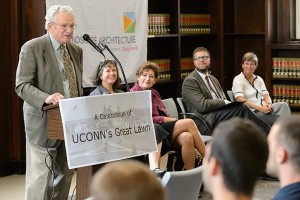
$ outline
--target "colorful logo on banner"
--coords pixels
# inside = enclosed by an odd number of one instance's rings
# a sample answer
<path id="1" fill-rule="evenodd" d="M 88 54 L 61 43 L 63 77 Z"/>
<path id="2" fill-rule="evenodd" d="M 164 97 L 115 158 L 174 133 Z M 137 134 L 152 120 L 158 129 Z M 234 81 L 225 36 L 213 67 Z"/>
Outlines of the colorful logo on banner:
<path id="1" fill-rule="evenodd" d="M 135 12 L 124 12 L 123 20 L 124 24 L 124 32 L 127 33 L 133 33 L 135 32 L 136 20 Z"/>

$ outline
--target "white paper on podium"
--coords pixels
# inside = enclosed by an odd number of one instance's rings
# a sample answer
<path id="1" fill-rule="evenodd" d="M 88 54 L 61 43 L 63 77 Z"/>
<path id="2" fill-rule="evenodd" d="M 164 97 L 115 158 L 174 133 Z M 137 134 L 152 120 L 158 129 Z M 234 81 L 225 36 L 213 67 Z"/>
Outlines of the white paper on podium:
<path id="1" fill-rule="evenodd" d="M 68 164 L 70 169 L 75 168 L 103 163 L 147 154 L 151 152 L 157 151 L 156 141 L 152 118 L 152 114 L 151 91 L 142 91 L 140 92 L 132 92 L 107 95 L 92 96 L 73 98 L 61 100 L 59 103 L 64 133 Z"/>

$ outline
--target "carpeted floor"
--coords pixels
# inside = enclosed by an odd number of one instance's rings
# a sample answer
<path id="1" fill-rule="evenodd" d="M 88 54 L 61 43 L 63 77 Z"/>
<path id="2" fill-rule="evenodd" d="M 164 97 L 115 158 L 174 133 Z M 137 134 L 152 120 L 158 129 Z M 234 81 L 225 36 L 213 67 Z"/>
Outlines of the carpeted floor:
<path id="1" fill-rule="evenodd" d="M 271 200 L 279 188 L 279 183 L 280 182 L 276 181 L 258 180 L 257 184 L 256 185 L 254 193 L 253 200 Z M 204 191 L 200 193 L 201 197 L 199 200 L 212 200 L 212 197 L 208 192 Z"/>
<path id="2" fill-rule="evenodd" d="M 0 199 L 19 200 L 24 199 L 24 190 L 25 176 L 23 175 L 11 175 L 13 176 L 1 177 L 0 180 L 0 194 L 1 198 Z M 268 200 L 272 199 L 272 198 L 278 189 L 279 187 L 279 182 L 275 181 L 271 181 L 259 180 L 257 183 L 253 200 Z M 199 200 L 212 200 L 212 198 L 210 194 L 205 191 L 204 191 L 200 193 L 201 197 Z M 72 183 L 69 200 L 76 200 L 75 196 L 74 195 L 71 199 L 71 193 L 72 193 L 75 186 L 75 184 L 76 176 L 74 176 Z"/>
<path id="3" fill-rule="evenodd" d="M 25 176 L 23 175 L 11 175 L 13 176 L 1 177 L 0 178 L 0 199 L 19 200 L 24 199 L 24 192 Z M 276 192 L 279 188 L 279 183 L 278 181 L 274 181 L 258 180 L 255 190 L 253 200 L 270 200 L 274 196 Z M 72 193 L 74 192 L 74 188 L 76 184 L 76 173 L 73 179 L 70 191 L 70 195 L 69 200 L 74 200 L 76 199 L 74 194 L 72 198 Z M 198 199 L 200 200 L 212 200 L 211 196 L 208 192 L 204 191 L 200 193 L 201 198 Z M 166 165 L 167 158 L 168 157 L 164 156 L 161 161 L 161 168 L 164 169 Z"/>

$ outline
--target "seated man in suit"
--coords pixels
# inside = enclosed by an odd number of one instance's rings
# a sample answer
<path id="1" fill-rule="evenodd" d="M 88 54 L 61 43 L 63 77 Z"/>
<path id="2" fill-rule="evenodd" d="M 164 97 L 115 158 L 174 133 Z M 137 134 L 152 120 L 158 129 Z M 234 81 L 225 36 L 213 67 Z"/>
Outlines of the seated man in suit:
<path id="1" fill-rule="evenodd" d="M 257 124 L 263 129 L 265 134 L 267 135 L 271 127 L 253 113 L 244 103 L 240 103 L 236 102 L 232 103 L 227 100 L 223 91 L 217 79 L 209 73 L 210 66 L 210 53 L 206 48 L 202 47 L 197 47 L 193 53 L 193 57 L 195 69 L 189 76 L 185 78 L 182 88 L 182 93 L 183 101 L 186 106 L 187 112 L 195 113 L 197 115 L 203 117 L 207 124 L 213 129 L 220 122 L 229 119 L 233 117 L 238 117 L 247 118 L 253 121 Z M 198 128 L 203 135 L 204 133 L 200 126 Z M 199 124 L 195 118 L 196 124 Z"/>
<path id="2" fill-rule="evenodd" d="M 246 119 L 234 118 L 220 123 L 214 130 L 214 136 L 212 140 L 208 145 L 206 154 L 204 158 L 204 165 L 203 176 L 205 188 L 211 193 L 214 199 L 221 199 L 242 200 L 252 199 L 254 189 L 257 178 L 264 171 L 268 156 L 268 146 L 266 137 L 262 135 L 263 130 L 251 121 Z"/>
<path id="3" fill-rule="evenodd" d="M 278 177 L 280 181 L 280 190 L 276 194 L 273 200 L 296 200 L 300 199 L 300 134 L 300 116 L 293 116 L 282 118 L 277 120 L 273 126 L 268 137 L 269 151 L 269 158 L 267 164 L 267 170 L 270 174 Z"/>

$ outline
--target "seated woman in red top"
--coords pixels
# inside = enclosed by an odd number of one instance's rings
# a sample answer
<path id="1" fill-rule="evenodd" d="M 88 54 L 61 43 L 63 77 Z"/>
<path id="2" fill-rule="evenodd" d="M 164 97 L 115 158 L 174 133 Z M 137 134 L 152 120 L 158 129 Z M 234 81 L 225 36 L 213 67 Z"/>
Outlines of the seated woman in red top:
<path id="1" fill-rule="evenodd" d="M 158 76 L 158 65 L 152 62 L 144 62 L 138 69 L 136 73 L 136 81 L 135 85 L 130 89 L 133 91 L 151 90 L 152 96 L 152 115 L 154 123 L 160 124 L 169 134 L 167 139 L 170 144 L 175 147 L 181 147 L 182 153 L 182 157 L 184 164 L 184 169 L 190 169 L 194 168 L 195 164 L 195 148 L 199 153 L 203 157 L 205 153 L 205 146 L 203 142 L 200 134 L 197 127 L 192 119 L 179 119 L 171 118 L 166 111 L 166 109 L 158 92 L 152 88 Z M 160 157 L 160 150 L 156 157 L 158 164 Z"/>

